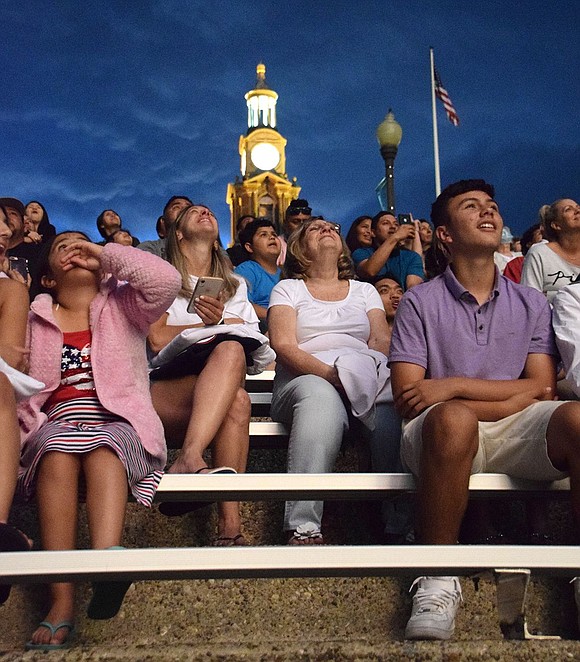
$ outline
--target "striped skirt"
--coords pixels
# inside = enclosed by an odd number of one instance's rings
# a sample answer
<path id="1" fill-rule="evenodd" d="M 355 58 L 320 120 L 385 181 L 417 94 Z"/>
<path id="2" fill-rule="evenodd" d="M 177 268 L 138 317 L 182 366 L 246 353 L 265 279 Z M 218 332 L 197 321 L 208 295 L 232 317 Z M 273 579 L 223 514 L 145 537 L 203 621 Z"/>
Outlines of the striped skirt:
<path id="1" fill-rule="evenodd" d="M 35 489 L 35 475 L 43 455 L 48 452 L 57 452 L 81 454 L 90 452 L 100 447 L 107 447 L 117 455 L 125 467 L 129 487 L 135 499 L 145 506 L 150 507 L 159 483 L 164 472 L 160 462 L 144 449 L 136 432 L 129 423 L 106 410 L 95 396 L 71 400 L 54 405 L 47 413 L 48 421 L 31 437 L 25 443 L 20 462 L 20 473 L 18 481 L 18 491 L 27 500 L 33 497 Z"/>

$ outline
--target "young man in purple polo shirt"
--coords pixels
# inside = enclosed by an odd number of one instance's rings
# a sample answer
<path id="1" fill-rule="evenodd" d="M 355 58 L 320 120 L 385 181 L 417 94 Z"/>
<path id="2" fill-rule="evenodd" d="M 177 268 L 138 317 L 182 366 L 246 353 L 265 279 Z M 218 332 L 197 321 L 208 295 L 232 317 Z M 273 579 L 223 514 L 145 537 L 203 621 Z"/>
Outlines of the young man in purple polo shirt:
<path id="1" fill-rule="evenodd" d="M 417 527 L 418 541 L 424 544 L 456 544 L 467 502 L 470 473 L 496 472 L 533 480 L 554 480 L 570 475 L 572 504 L 576 520 L 580 523 L 580 402 L 554 401 L 556 356 L 549 305 L 542 293 L 515 284 L 499 275 L 494 263 L 494 253 L 500 242 L 503 222 L 494 198 L 494 188 L 482 180 L 464 180 L 448 186 L 433 203 L 431 217 L 437 237 L 449 252 L 450 264 L 444 274 L 407 292 L 398 307 L 389 354 L 396 407 L 404 419 L 401 446 L 402 459 L 418 480 Z M 407 639 L 448 639 L 453 633 L 455 616 L 462 593 L 457 577 L 420 577 L 413 583 L 417 586 L 412 612 L 405 634 Z M 574 588 L 580 598 L 580 585 Z"/>

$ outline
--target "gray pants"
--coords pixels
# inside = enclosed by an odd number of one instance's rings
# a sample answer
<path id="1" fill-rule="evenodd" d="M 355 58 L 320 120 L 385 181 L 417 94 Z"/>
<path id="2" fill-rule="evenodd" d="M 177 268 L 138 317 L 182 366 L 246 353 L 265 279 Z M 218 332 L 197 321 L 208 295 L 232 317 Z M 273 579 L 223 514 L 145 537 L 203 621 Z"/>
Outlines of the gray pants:
<path id="1" fill-rule="evenodd" d="M 274 381 L 271 413 L 273 420 L 285 423 L 290 428 L 287 467 L 289 473 L 328 473 L 332 471 L 341 446 L 344 434 L 349 428 L 349 418 L 345 405 L 338 392 L 329 382 L 315 375 L 303 375 L 294 377 L 282 370 L 278 372 Z M 374 471 L 397 471 L 399 462 L 400 421 L 391 403 L 377 405 L 377 428 L 371 437 L 371 453 Z M 323 501 L 288 501 L 285 506 L 284 531 L 294 531 L 300 525 L 312 524 L 314 528 L 320 529 L 323 509 Z"/>

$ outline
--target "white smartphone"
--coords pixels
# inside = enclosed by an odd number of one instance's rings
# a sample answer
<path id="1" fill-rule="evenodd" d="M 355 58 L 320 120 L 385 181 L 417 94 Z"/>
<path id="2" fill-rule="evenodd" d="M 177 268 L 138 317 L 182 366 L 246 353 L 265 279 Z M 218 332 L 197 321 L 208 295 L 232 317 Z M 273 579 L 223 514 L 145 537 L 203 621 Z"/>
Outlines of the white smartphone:
<path id="1" fill-rule="evenodd" d="M 209 296 L 217 299 L 223 287 L 224 282 L 222 278 L 210 277 L 200 277 L 197 282 L 187 308 L 187 312 L 191 314 L 195 314 L 195 300 L 201 296 Z"/>

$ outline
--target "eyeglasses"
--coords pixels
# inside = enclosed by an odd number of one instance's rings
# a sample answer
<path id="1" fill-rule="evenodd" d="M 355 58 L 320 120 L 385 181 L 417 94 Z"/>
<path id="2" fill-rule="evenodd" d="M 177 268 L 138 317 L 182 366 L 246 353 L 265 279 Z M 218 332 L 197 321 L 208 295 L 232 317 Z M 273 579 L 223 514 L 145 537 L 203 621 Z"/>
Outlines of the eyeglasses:
<path id="1" fill-rule="evenodd" d="M 341 231 L 341 226 L 337 223 L 315 220 L 314 221 L 306 222 L 304 226 L 306 232 L 319 232 L 325 229 L 329 229 L 336 233 L 336 234 L 340 235 Z"/>

